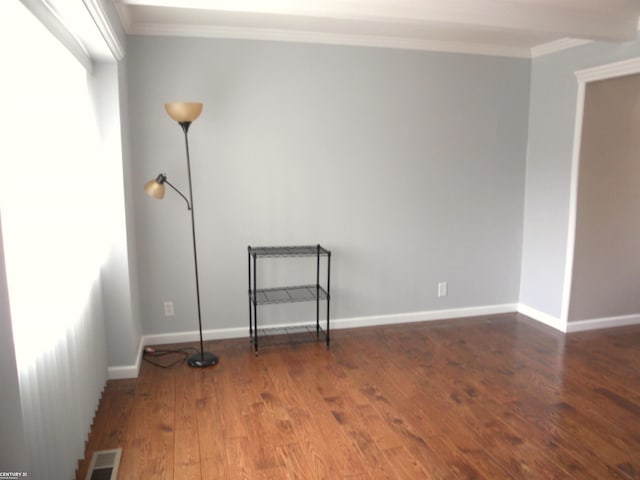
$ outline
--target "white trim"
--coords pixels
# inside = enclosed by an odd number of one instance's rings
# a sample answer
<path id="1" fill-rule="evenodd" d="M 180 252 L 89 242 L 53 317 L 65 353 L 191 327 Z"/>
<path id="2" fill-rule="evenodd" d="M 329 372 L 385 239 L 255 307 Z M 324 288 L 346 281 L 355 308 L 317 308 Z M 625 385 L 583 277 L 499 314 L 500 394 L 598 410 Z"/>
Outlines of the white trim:
<path id="1" fill-rule="evenodd" d="M 592 41 L 579 39 L 567 38 L 557 40 L 539 45 L 537 45 L 531 48 L 530 55 L 531 58 L 536 58 L 554 53 L 565 50 L 592 43 Z"/>
<path id="2" fill-rule="evenodd" d="M 41 0 L 20 0 L 21 2 L 71 53 L 83 66 L 91 74 L 93 67 L 93 63 L 89 53 L 80 40 L 68 29 L 63 20 L 54 9 L 50 6 L 48 2 Z"/>
<path id="3" fill-rule="evenodd" d="M 578 183 L 582 133 L 585 93 L 586 88 L 584 82 L 579 82 L 578 86 L 575 118 L 574 123 L 574 134 L 572 160 L 570 176 L 569 209 L 566 251 L 561 310 L 561 315 L 560 319 L 564 325 L 564 331 L 566 331 L 566 324 L 568 323 L 573 275 L 573 271 L 575 252 L 575 242 L 577 211 Z"/>
<path id="4" fill-rule="evenodd" d="M 173 36 L 252 40 L 306 43 L 371 47 L 415 50 L 522 58 L 530 58 L 530 52 L 528 48 L 458 42 L 437 41 L 424 39 L 367 35 L 337 34 L 330 33 L 243 27 L 229 27 L 198 25 L 154 24 L 147 23 L 141 24 L 130 23 L 124 27 L 129 35 Z"/>
<path id="5" fill-rule="evenodd" d="M 592 319 L 569 322 L 567 328 L 567 332 L 577 332 L 619 327 L 625 326 L 636 325 L 640 324 L 640 314 L 635 314 L 631 315 L 627 315 Z"/>
<path id="6" fill-rule="evenodd" d="M 124 56 L 125 52 L 123 47 L 115 32 L 112 24 L 108 16 L 105 11 L 101 0 L 82 0 L 109 49 L 113 55 L 116 61 L 120 61 Z"/>
<path id="7" fill-rule="evenodd" d="M 517 309 L 518 312 L 537 321 L 553 328 L 563 333 L 567 331 L 566 326 L 566 322 L 563 322 L 561 319 L 545 313 L 524 304 L 518 304 Z"/>
<path id="8" fill-rule="evenodd" d="M 640 57 L 637 57 L 629 59 L 577 71 L 575 73 L 579 83 L 584 83 L 608 79 L 640 73 Z"/>
<path id="9" fill-rule="evenodd" d="M 500 304 L 495 305 L 404 313 L 347 318 L 331 320 L 331 330 L 373 326 L 456 319 L 468 317 L 480 316 L 516 312 L 518 304 Z M 108 379 L 136 378 L 138 375 L 144 347 L 151 345 L 163 345 L 199 341 L 199 331 L 181 332 L 143 335 L 141 338 L 135 365 L 108 367 Z M 203 340 L 211 340 L 248 337 L 248 326 L 230 328 L 203 330 Z M 268 325 L 272 327 L 295 326 L 291 324 L 285 325 Z"/>
<path id="10" fill-rule="evenodd" d="M 575 73 L 578 83 L 573 147 L 571 173 L 568 226 L 565 265 L 565 272 L 562 296 L 561 317 L 560 321 L 564 324 L 564 331 L 568 331 L 567 324 L 576 322 L 569 322 L 571 291 L 572 286 L 575 249 L 579 174 L 584 108 L 587 83 L 634 74 L 640 73 L 640 57 L 637 57 L 621 61 L 576 71 Z"/>
<path id="11" fill-rule="evenodd" d="M 132 21 L 131 16 L 129 12 L 129 8 L 128 8 L 122 3 L 117 0 L 114 4 L 117 13 L 120 19 L 120 21 L 126 33 L 131 33 Z"/>
<path id="12" fill-rule="evenodd" d="M 161 345 L 199 341 L 199 333 L 196 329 L 192 331 L 167 333 L 155 334 L 151 334 L 143 336 L 145 346 L 154 345 Z M 248 327 L 244 326 L 242 327 L 203 330 L 203 341 L 224 339 L 248 337 Z"/>
<path id="13" fill-rule="evenodd" d="M 385 315 L 380 315 L 339 319 L 331 322 L 332 329 L 341 329 L 406 323 L 456 319 L 468 317 L 498 314 L 513 312 L 517 310 L 517 304 L 502 304 L 495 305 L 438 310 L 405 313 Z"/>
<path id="14" fill-rule="evenodd" d="M 134 365 L 122 366 L 118 366 L 108 367 L 108 379 L 111 380 L 116 379 L 137 378 L 141 364 L 142 356 L 143 349 L 145 345 L 144 340 L 144 335 L 140 339 L 137 351 L 136 359 L 136 363 Z"/>

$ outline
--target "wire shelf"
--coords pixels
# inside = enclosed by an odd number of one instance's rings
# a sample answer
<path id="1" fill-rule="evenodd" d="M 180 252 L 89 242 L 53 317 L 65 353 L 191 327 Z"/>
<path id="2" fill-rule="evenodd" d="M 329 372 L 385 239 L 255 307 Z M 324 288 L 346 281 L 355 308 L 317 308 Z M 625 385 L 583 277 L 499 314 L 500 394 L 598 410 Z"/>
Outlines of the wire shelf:
<path id="1" fill-rule="evenodd" d="M 315 342 L 320 338 L 326 338 L 326 333 L 322 327 L 316 328 L 316 324 L 299 325 L 282 327 L 267 327 L 258 329 L 258 335 L 261 347 L 289 345 L 296 344 L 303 344 Z"/>
<path id="2" fill-rule="evenodd" d="M 261 289 L 257 289 L 255 297 L 252 294 L 252 301 L 258 305 L 262 305 L 284 303 L 290 303 L 322 300 L 326 300 L 328 295 L 325 289 L 319 286 L 313 285 L 304 285 L 302 286 L 295 286 Z"/>
<path id="3" fill-rule="evenodd" d="M 281 246 L 259 247 L 248 247 L 250 255 L 258 257 L 296 257 L 317 256 L 319 252 L 320 256 L 325 256 L 329 255 L 329 251 L 322 247 L 317 245 L 307 245 L 305 246 Z"/>

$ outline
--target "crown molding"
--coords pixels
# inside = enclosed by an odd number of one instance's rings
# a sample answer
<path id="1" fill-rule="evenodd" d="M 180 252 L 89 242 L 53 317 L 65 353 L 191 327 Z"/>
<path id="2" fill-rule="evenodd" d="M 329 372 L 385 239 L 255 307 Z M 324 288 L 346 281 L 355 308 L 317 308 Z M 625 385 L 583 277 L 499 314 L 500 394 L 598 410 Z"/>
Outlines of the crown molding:
<path id="1" fill-rule="evenodd" d="M 87 71 L 91 72 L 93 68 L 93 63 L 90 55 L 82 41 L 71 31 L 57 12 L 49 3 L 41 0 L 21 0 L 21 3 L 61 42 L 82 65 Z"/>
<path id="2" fill-rule="evenodd" d="M 437 10 L 425 5 L 419 6 L 412 0 L 363 1 L 357 8 L 338 0 L 302 4 L 295 0 L 257 3 L 251 0 L 178 0 L 140 0 L 111 0 L 126 34 L 136 35 L 239 39 L 390 48 L 532 59 L 588 44 L 597 39 L 619 42 L 634 39 L 633 24 L 640 32 L 640 22 L 626 17 L 629 12 L 620 8 L 612 10 L 608 31 L 605 22 L 588 22 L 571 11 L 574 7 L 580 12 L 579 6 L 561 8 L 553 14 L 541 6 L 523 5 L 517 10 L 520 30 L 524 32 L 537 32 L 551 38 L 563 32 L 568 37 L 532 46 L 519 46 L 506 43 L 481 43 L 464 40 L 376 35 L 370 32 L 362 34 L 345 32 L 335 33 L 329 31 L 288 28 L 262 28 L 254 26 L 208 24 L 206 19 L 189 20 L 201 10 L 204 14 L 216 10 L 241 14 L 291 15 L 295 16 L 360 21 L 378 18 L 399 25 L 411 19 L 430 20 L 440 24 L 481 25 L 491 29 L 514 29 L 513 18 L 507 18 L 500 12 L 489 13 L 488 5 L 496 6 L 501 0 L 464 0 L 467 9 L 443 7 Z M 171 9 L 179 9 L 179 20 L 171 20 Z M 590 0 L 594 7 L 601 8 L 596 0 Z M 549 21 L 541 23 L 541 15 Z M 156 23 L 146 21 L 156 17 Z M 157 10 L 157 15 L 146 15 Z M 185 9 L 194 11 L 185 14 Z M 525 12 L 539 14 L 533 16 Z"/>
<path id="3" fill-rule="evenodd" d="M 119 17 L 122 25 L 124 29 L 127 34 L 131 34 L 132 24 L 133 24 L 129 10 L 124 4 L 118 1 L 114 1 L 114 6 Z"/>
<path id="4" fill-rule="evenodd" d="M 271 41 L 371 47 L 428 51 L 522 58 L 530 58 L 530 53 L 528 48 L 471 43 L 434 41 L 416 38 L 404 38 L 384 36 L 339 34 L 289 30 L 235 27 L 174 25 L 168 24 L 129 24 L 125 27 L 128 34 L 148 36 L 171 36 Z"/>
<path id="5" fill-rule="evenodd" d="M 584 45 L 592 43 L 594 42 L 592 40 L 588 40 L 568 38 L 565 38 L 542 44 L 532 47 L 530 57 L 535 58 Z M 640 32 L 640 16 L 638 20 L 637 30 Z"/>
<path id="6" fill-rule="evenodd" d="M 538 45 L 531 48 L 530 57 L 532 58 L 536 58 L 554 53 L 565 50 L 592 43 L 590 40 L 565 38 Z"/>
<path id="7" fill-rule="evenodd" d="M 640 57 L 624 60 L 604 65 L 576 71 L 575 76 L 580 83 L 585 83 L 624 76 L 640 73 Z"/>
<path id="8" fill-rule="evenodd" d="M 101 0 L 83 0 L 83 2 L 103 38 L 114 57 L 118 62 L 124 58 L 125 52 L 124 48 L 118 37 Z"/>

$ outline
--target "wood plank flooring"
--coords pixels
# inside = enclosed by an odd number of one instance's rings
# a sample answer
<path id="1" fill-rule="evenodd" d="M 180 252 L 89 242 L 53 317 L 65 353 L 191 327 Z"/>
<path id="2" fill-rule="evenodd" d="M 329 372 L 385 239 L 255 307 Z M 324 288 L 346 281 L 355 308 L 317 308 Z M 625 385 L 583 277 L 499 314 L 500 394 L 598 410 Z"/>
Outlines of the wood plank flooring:
<path id="1" fill-rule="evenodd" d="M 123 447 L 119 479 L 485 479 L 640 479 L 640 326 L 563 335 L 515 313 L 468 319 L 333 331 L 331 351 L 322 342 L 265 348 L 255 357 L 247 339 L 207 342 L 206 349 L 220 355 L 220 365 L 202 370 L 183 365 L 166 371 L 143 362 L 138 380 L 108 381 L 77 477 L 82 480 L 94 450 Z"/>

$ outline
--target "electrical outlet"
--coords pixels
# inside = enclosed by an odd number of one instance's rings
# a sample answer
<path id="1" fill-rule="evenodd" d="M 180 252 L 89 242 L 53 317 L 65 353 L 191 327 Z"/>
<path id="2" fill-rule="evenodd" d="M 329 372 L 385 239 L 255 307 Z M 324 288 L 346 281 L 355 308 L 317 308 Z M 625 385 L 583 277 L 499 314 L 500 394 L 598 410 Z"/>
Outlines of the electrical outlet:
<path id="1" fill-rule="evenodd" d="M 447 296 L 448 290 L 448 283 L 446 282 L 439 282 L 438 285 L 438 297 L 443 297 Z"/>
<path id="2" fill-rule="evenodd" d="M 164 304 L 164 313 L 167 317 L 175 315 L 174 306 L 172 301 L 165 301 Z"/>

